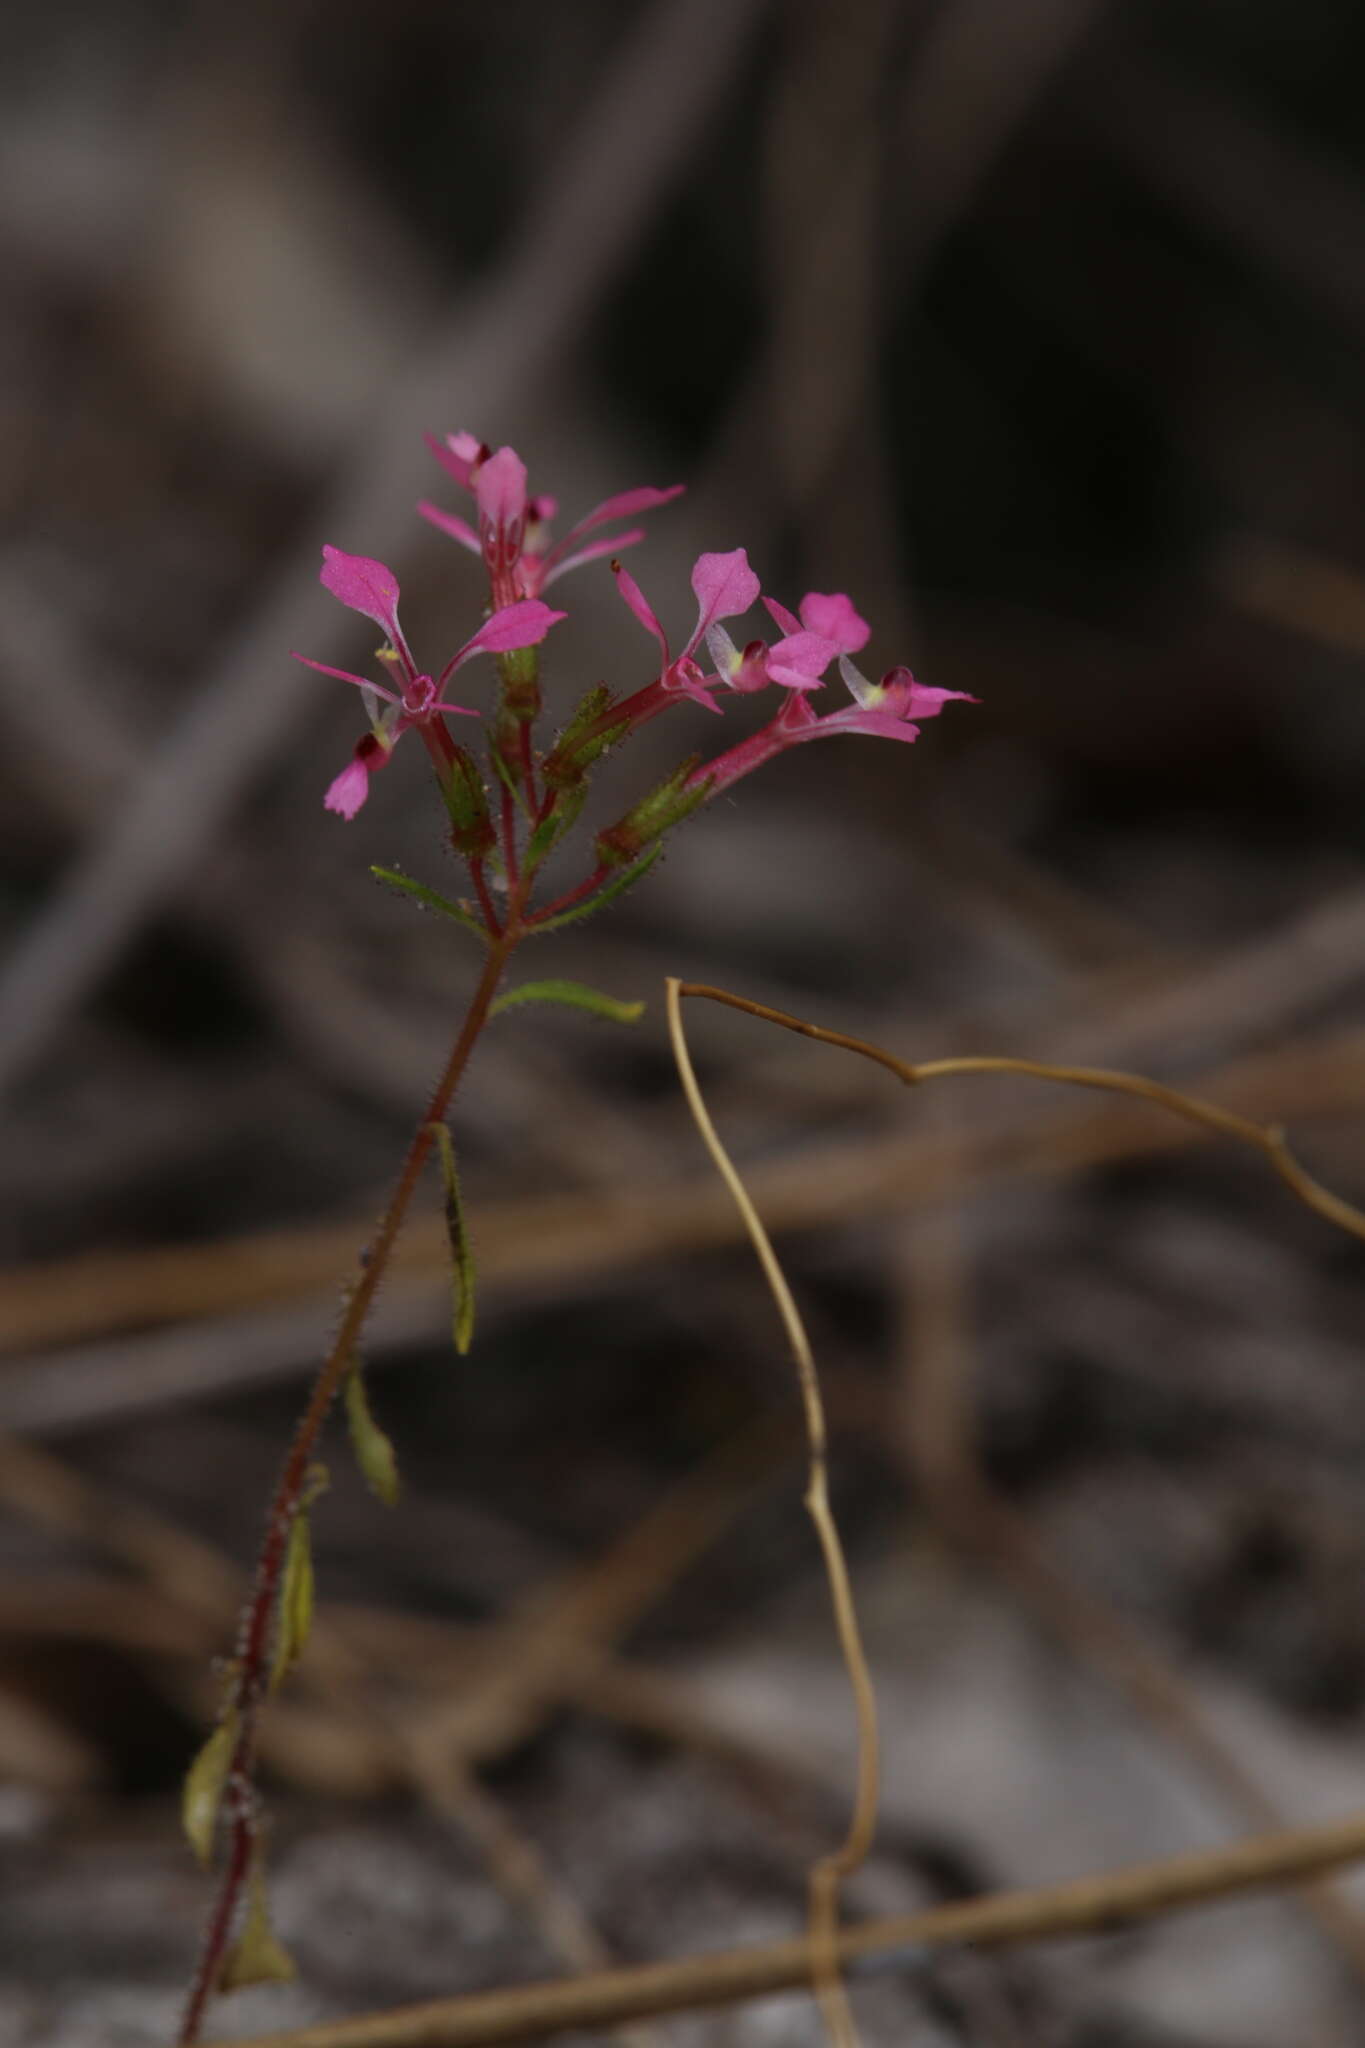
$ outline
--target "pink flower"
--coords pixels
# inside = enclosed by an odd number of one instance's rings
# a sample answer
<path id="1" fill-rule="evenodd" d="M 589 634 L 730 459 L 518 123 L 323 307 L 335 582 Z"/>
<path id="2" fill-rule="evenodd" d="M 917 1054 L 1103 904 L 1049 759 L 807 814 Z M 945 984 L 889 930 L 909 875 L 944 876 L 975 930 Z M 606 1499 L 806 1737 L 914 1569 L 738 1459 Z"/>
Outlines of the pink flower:
<path id="1" fill-rule="evenodd" d="M 657 689 L 668 694 L 686 694 L 712 711 L 719 711 L 692 653 L 705 636 L 709 642 L 719 620 L 747 612 L 759 596 L 759 580 L 749 565 L 745 550 L 739 549 L 726 553 L 704 553 L 696 560 L 690 581 L 699 606 L 697 622 L 686 645 L 677 657 L 672 657 L 662 625 L 633 578 L 615 561 L 612 566 L 620 593 L 630 609 L 660 645 L 662 659 Z M 745 667 L 750 650 L 738 657 L 728 635 L 722 636 L 738 667 Z M 757 687 L 751 681 L 740 687 Z"/>
<path id="2" fill-rule="evenodd" d="M 767 654 L 768 676 L 787 687 L 787 694 L 779 714 L 767 725 L 712 762 L 694 770 L 688 786 L 708 785 L 708 796 L 722 790 L 793 745 L 829 735 L 855 733 L 912 742 L 919 737 L 919 722 L 937 715 L 948 701 L 977 701 L 966 693 L 921 685 L 904 665 L 887 671 L 879 683 L 871 683 L 852 662 L 849 650 L 861 649 L 871 632 L 845 596 L 825 598 L 812 592 L 803 602 L 799 619 L 773 601 L 764 599 L 777 622 L 790 630 Z M 819 685 L 824 670 L 835 656 L 853 703 L 845 709 L 820 716 L 812 710 L 807 692 Z"/>
<path id="3" fill-rule="evenodd" d="M 398 621 L 399 586 L 393 572 L 381 563 L 325 546 L 320 580 L 343 604 L 379 624 L 390 642 L 380 655 L 401 677 L 401 691 L 295 653 L 293 658 L 318 671 L 354 683 L 362 692 L 372 729 L 358 744 L 352 761 L 330 785 L 324 807 L 352 819 L 367 798 L 369 775 L 385 764 L 399 737 L 410 728 L 436 727 L 443 715 L 480 715 L 473 709 L 444 701 L 441 693 L 452 675 L 476 654 L 505 652 L 541 642 L 553 624 L 566 616 L 537 600 L 519 600 L 496 612 L 461 646 L 436 678 L 418 669 Z"/>
<path id="4" fill-rule="evenodd" d="M 447 472 L 476 498 L 478 532 L 464 520 L 425 500 L 418 508 L 423 517 L 470 550 L 485 557 L 498 604 L 536 596 L 568 571 L 602 555 L 614 555 L 645 538 L 642 528 L 601 536 L 581 547 L 576 544 L 601 525 L 663 505 L 679 495 L 685 487 L 640 487 L 615 495 L 594 508 L 557 543 L 551 545 L 549 526 L 559 508 L 550 496 L 527 497 L 525 465 L 510 447 L 493 452 L 469 433 L 450 434 L 443 443 L 428 435 L 428 446 Z"/>
<path id="5" fill-rule="evenodd" d="M 826 595 L 811 592 L 802 601 L 798 618 L 772 598 L 763 599 L 767 608 L 785 635 L 767 651 L 767 678 L 789 689 L 807 690 L 819 686 L 831 660 L 861 650 L 870 636 L 870 629 L 845 594 Z"/>

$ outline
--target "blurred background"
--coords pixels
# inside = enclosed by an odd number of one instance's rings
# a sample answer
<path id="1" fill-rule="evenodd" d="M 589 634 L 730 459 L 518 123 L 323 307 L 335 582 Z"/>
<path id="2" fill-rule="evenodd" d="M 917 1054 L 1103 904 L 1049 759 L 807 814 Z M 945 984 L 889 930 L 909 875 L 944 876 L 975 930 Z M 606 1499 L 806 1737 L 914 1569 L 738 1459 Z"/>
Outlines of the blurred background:
<path id="1" fill-rule="evenodd" d="M 1144 1068 L 1290 1131 L 1316 1173 L 1363 1198 L 1365 501 L 1360 91 L 1365 15 L 1346 0 L 714 0 L 204 4 L 15 0 L 0 91 L 0 521 L 0 1069 L 5 1278 L 0 1287 L 0 2040 L 77 2047 L 169 2039 L 209 1894 L 177 1832 L 176 1787 L 209 1718 L 267 1494 L 346 1277 L 454 1030 L 471 952 L 369 879 L 373 861 L 452 887 L 420 762 L 403 755 L 349 827 L 320 808 L 361 727 L 351 693 L 289 661 L 291 647 L 355 667 L 368 644 L 314 581 L 323 541 L 392 562 L 419 647 L 455 646 L 481 604 L 477 565 L 413 516 L 419 496 L 454 502 L 419 435 L 461 428 L 516 445 L 570 517 L 616 489 L 687 481 L 630 564 L 673 633 L 689 630 L 694 554 L 744 545 L 769 591 L 848 590 L 875 627 L 868 663 L 974 693 L 907 750 L 858 739 L 798 750 L 691 824 L 620 910 L 547 944 L 538 966 L 650 1002 L 634 1030 L 521 1011 L 485 1041 L 456 1119 L 483 1280 L 475 1350 L 454 1360 L 434 1180 L 372 1326 L 371 1389 L 407 1485 L 392 1514 L 365 1495 L 340 1437 L 316 1523 L 321 1626 L 266 1735 L 276 1919 L 301 1977 L 220 2008 L 220 2035 L 795 1931 L 806 1865 L 841 1835 L 851 1786 L 852 1722 L 802 1490 L 796 1395 L 779 1325 L 682 1107 L 661 1023 L 664 975 L 710 979 L 917 1057 L 994 1051 Z M 886 1721 L 884 1828 L 848 1910 L 875 1913 L 1120 1865 L 1359 1807 L 1365 1777 L 1365 1276 L 1359 1247 L 1295 1205 L 1259 1162 L 1145 1110 L 1023 1083 L 961 1082 L 909 1098 L 883 1072 L 700 1005 L 689 1021 L 702 1076 L 808 1311 L 835 1425 L 834 1479 Z M 1079 1944 L 910 1965 L 855 1992 L 867 2048 L 1344 2048 L 1365 2038 L 1365 1894 L 1346 1883 Z M 546 668 L 555 703 L 647 679 L 649 647 L 598 565 L 578 575 Z M 793 1999 L 636 2030 L 677 2048 L 820 2040 L 810 2004 Z M 682 709 L 608 768 L 603 819 L 713 732 Z"/>

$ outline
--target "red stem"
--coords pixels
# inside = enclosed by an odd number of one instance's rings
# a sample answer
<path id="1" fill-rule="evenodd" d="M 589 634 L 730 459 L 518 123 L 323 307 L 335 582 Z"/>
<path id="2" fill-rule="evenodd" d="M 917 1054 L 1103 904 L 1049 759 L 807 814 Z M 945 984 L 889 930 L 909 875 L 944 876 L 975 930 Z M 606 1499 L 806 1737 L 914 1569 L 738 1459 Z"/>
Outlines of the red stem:
<path id="1" fill-rule="evenodd" d="M 520 751 L 522 772 L 528 815 L 534 816 L 538 801 L 536 789 L 535 766 L 530 721 L 522 721 L 520 728 Z"/>
<path id="2" fill-rule="evenodd" d="M 504 784 L 501 797 L 501 824 L 503 857 L 509 890 L 514 889 L 519 878 L 515 823 L 516 813 L 515 799 L 510 791 Z"/>
<path id="3" fill-rule="evenodd" d="M 471 860 L 468 865 L 488 931 L 496 938 L 502 935 L 502 927 L 485 878 L 484 863 L 480 860 Z"/>
<path id="4" fill-rule="evenodd" d="M 605 881 L 613 870 L 605 864 L 600 866 L 580 884 L 526 918 L 524 922 L 526 931 L 532 930 L 562 910 L 570 907 L 590 894 Z"/>
<path id="5" fill-rule="evenodd" d="M 249 1873 L 257 1817 L 252 1784 L 258 1713 L 267 1689 L 272 1624 L 287 1543 L 320 1432 L 347 1370 L 403 1223 L 432 1143 L 430 1125 L 444 1121 L 520 932 L 518 903 L 513 902 L 508 929 L 495 936 L 457 1039 L 406 1154 L 395 1190 L 350 1290 L 340 1330 L 319 1373 L 290 1448 L 272 1502 L 258 1560 L 254 1589 L 243 1615 L 238 1644 L 236 1681 L 226 1709 L 239 1715 L 239 1729 L 227 1775 L 230 1838 L 228 1856 L 178 2036 L 179 2048 L 197 2041 L 208 2002 L 220 1974 L 231 1930 Z"/>

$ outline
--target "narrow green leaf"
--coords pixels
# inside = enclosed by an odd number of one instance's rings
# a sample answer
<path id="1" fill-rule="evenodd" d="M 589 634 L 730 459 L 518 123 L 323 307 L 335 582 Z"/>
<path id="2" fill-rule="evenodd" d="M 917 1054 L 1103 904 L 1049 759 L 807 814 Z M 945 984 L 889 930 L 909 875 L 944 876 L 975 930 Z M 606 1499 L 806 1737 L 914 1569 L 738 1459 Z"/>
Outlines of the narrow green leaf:
<path id="1" fill-rule="evenodd" d="M 452 1262 L 453 1338 L 456 1351 L 463 1357 L 469 1350 L 474 1330 L 476 1274 L 472 1248 L 464 1216 L 452 1138 L 445 1122 L 434 1122 L 427 1127 L 434 1139 L 439 1155 L 446 1192 L 445 1215 Z"/>
<path id="2" fill-rule="evenodd" d="M 495 1001 L 490 1010 L 490 1017 L 523 1003 L 554 1003 L 589 1012 L 616 1022 L 632 1023 L 638 1020 L 645 1008 L 644 1001 L 622 1001 L 571 980 L 553 979 L 522 984 L 507 991 Z"/>
<path id="3" fill-rule="evenodd" d="M 226 1953 L 218 1976 L 217 1989 L 223 1993 L 261 1983 L 292 1981 L 297 1973 L 292 1958 L 274 1933 L 270 1923 L 264 1876 L 258 1860 L 252 1872 L 245 1915 L 240 1933 Z"/>
<path id="4" fill-rule="evenodd" d="M 210 1863 L 217 1822 L 239 1729 L 238 1715 L 230 1710 L 202 1746 L 185 1777 L 182 1795 L 182 1820 L 185 1833 L 198 1860 L 206 1869 Z"/>
<path id="5" fill-rule="evenodd" d="M 538 935 L 560 929 L 595 913 L 617 898 L 644 876 L 662 851 L 662 842 L 656 842 L 639 860 L 612 877 L 595 895 L 565 911 L 530 926 L 530 933 Z"/>
<path id="6" fill-rule="evenodd" d="M 369 871 L 379 880 L 405 894 L 424 907 L 438 912 L 466 928 L 484 943 L 488 943 L 488 933 L 473 915 L 434 890 L 397 870 L 375 865 Z"/>
<path id="7" fill-rule="evenodd" d="M 314 1605 L 314 1578 L 309 1521 L 306 1506 L 301 1504 L 290 1527 L 280 1593 L 278 1599 L 270 1689 L 274 1692 L 304 1651 L 310 1630 Z"/>
<path id="8" fill-rule="evenodd" d="M 392 1441 L 375 1421 L 371 1412 L 361 1366 L 355 1364 L 347 1377 L 344 1396 L 349 1432 L 359 1467 L 370 1489 L 389 1507 L 396 1504 L 400 1488 L 396 1457 Z"/>

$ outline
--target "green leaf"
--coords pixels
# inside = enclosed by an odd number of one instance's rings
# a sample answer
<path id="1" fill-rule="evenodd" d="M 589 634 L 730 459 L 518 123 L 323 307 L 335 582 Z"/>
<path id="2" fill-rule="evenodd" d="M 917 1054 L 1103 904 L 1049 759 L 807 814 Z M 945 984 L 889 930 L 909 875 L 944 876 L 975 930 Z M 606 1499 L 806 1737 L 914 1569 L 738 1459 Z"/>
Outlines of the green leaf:
<path id="1" fill-rule="evenodd" d="M 472 1340 L 475 1316 L 475 1266 L 471 1244 L 464 1216 L 452 1138 L 445 1122 L 435 1122 L 427 1126 L 436 1143 L 446 1190 L 445 1215 L 452 1262 L 453 1319 L 452 1332 L 456 1351 L 462 1356 L 468 1353 Z"/>
<path id="2" fill-rule="evenodd" d="M 182 1795 L 182 1820 L 185 1833 L 198 1860 L 206 1869 L 210 1863 L 218 1816 L 239 1731 L 239 1719 L 235 1710 L 229 1710 L 201 1748 L 185 1777 Z"/>
<path id="3" fill-rule="evenodd" d="M 593 914 L 621 895 L 645 875 L 662 851 L 662 843 L 656 842 L 637 862 L 616 874 L 593 896 L 567 910 L 529 926 L 531 934 L 538 935 L 560 929 Z"/>
<path id="4" fill-rule="evenodd" d="M 351 1369 L 346 1381 L 344 1397 L 349 1431 L 358 1464 L 369 1487 L 385 1505 L 395 1506 L 400 1486 L 395 1450 L 391 1440 L 375 1421 L 371 1412 L 361 1366 L 356 1364 Z"/>
<path id="5" fill-rule="evenodd" d="M 278 1598 L 270 1689 L 273 1693 L 303 1653 L 310 1631 L 314 1606 L 314 1576 L 307 1505 L 301 1504 L 291 1524 L 288 1536 L 281 1591 Z"/>
<path id="6" fill-rule="evenodd" d="M 271 1928 L 263 1874 L 258 1861 L 252 1874 L 242 1930 L 225 1955 L 217 1981 L 217 1989 L 223 1993 L 265 1982 L 284 1982 L 293 1980 L 297 1973 L 292 1959 Z"/>
<path id="7" fill-rule="evenodd" d="M 434 890 L 397 870 L 375 865 L 369 870 L 377 879 L 405 894 L 425 908 L 434 910 L 458 923 L 470 931 L 484 943 L 488 944 L 488 935 L 484 928 L 470 912 L 453 903 Z"/>
<path id="8" fill-rule="evenodd" d="M 632 1023 L 638 1020 L 645 1008 L 644 1001 L 622 1001 L 571 980 L 552 979 L 523 984 L 508 990 L 490 1008 L 490 1018 L 512 1007 L 526 1003 L 554 1003 L 581 1010 L 621 1023 Z"/>

